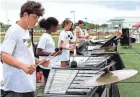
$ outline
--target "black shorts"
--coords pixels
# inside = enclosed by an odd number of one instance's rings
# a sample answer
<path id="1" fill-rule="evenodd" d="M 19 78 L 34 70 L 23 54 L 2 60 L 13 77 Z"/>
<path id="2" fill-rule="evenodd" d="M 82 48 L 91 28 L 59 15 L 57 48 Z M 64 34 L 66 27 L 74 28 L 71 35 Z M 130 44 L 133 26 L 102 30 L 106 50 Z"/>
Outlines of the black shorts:
<path id="1" fill-rule="evenodd" d="M 15 92 L 11 91 L 5 91 L 5 93 L 4 97 L 35 97 L 35 93 L 33 92 L 20 93 Z"/>
<path id="2" fill-rule="evenodd" d="M 41 67 L 39 66 L 37 66 L 36 69 L 37 72 L 40 72 L 41 71 Z"/>
<path id="3" fill-rule="evenodd" d="M 74 51 L 70 51 L 70 55 L 73 55 L 74 53 Z"/>
<path id="4" fill-rule="evenodd" d="M 48 78 L 50 71 L 50 69 L 43 69 L 42 67 L 43 76 L 46 78 Z"/>

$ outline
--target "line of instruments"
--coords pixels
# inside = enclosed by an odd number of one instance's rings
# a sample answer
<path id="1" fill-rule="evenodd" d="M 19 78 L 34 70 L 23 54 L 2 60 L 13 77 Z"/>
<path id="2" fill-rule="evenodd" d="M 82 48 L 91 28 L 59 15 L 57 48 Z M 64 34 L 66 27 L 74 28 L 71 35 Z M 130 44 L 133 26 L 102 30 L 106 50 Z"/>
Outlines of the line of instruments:
<path id="1" fill-rule="evenodd" d="M 75 56 L 71 56 L 70 58 L 69 67 L 67 68 L 53 68 L 50 72 L 49 77 L 47 83 L 45 87 L 44 94 L 42 95 L 37 96 L 39 97 L 120 97 L 119 91 L 118 87 L 116 83 L 117 82 L 124 80 L 133 76 L 137 74 L 139 72 L 136 70 L 126 70 L 122 60 L 121 59 L 115 48 L 117 48 L 117 47 L 114 43 L 117 39 L 117 37 L 114 37 L 108 40 L 101 40 L 97 41 L 89 40 L 82 43 L 77 47 L 77 55 Z"/>

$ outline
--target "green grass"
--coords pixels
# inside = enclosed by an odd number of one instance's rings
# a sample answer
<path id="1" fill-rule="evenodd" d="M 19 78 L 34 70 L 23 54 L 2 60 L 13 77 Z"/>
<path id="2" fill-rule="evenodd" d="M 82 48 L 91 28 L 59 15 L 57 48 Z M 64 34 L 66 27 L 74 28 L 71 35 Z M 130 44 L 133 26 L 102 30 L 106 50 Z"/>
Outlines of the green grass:
<path id="1" fill-rule="evenodd" d="M 136 69 L 140 71 L 140 54 L 136 54 L 137 51 L 137 53 L 140 52 L 140 44 L 133 44 L 132 49 L 124 49 L 120 47 L 118 47 L 119 49 L 117 50 L 121 53 L 126 53 L 124 54 L 120 54 L 126 67 L 126 68 L 131 69 Z M 127 82 L 129 83 L 123 83 L 119 82 L 121 83 L 118 84 L 121 96 L 122 97 L 140 97 L 140 91 L 139 93 L 140 87 L 140 74 L 138 73 L 137 75 L 124 81 L 121 82 Z"/>
<path id="2" fill-rule="evenodd" d="M 122 97 L 140 97 L 140 91 L 139 93 L 140 87 L 140 83 L 127 83 L 129 84 L 122 83 L 124 84 L 119 84 L 119 90 L 121 95 L 119 96 Z"/>
<path id="3" fill-rule="evenodd" d="M 136 52 L 140 52 L 140 44 L 133 44 L 132 49 L 126 49 L 122 48 L 119 46 L 118 45 L 118 50 L 122 58 L 124 63 L 126 67 L 126 68 L 131 69 L 136 69 L 140 71 L 140 55 L 138 54 L 136 54 Z M 124 81 L 118 83 L 120 93 L 121 97 L 140 97 L 140 91 L 139 93 L 140 87 L 140 74 L 137 74 L 137 75 Z M 43 93 L 42 92 L 43 88 L 37 87 L 37 91 L 38 89 L 37 94 Z M 57 46 L 58 41 L 58 37 L 53 37 L 56 43 Z M 38 42 L 39 40 L 38 36 L 37 38 L 36 36 L 34 39 L 35 42 Z M 3 41 L 3 36 L 2 39 Z M 125 53 L 123 54 L 120 53 Z M 128 83 L 123 83 L 126 82 Z"/>
<path id="4" fill-rule="evenodd" d="M 140 48 L 140 44 L 133 44 L 132 49 L 124 49 L 120 47 L 119 48 L 118 50 L 122 58 L 125 64 L 126 68 L 134 68 L 140 70 L 140 54 L 136 54 L 136 53 L 140 53 L 140 49 L 138 48 Z M 120 53 L 125 53 L 123 54 Z"/>

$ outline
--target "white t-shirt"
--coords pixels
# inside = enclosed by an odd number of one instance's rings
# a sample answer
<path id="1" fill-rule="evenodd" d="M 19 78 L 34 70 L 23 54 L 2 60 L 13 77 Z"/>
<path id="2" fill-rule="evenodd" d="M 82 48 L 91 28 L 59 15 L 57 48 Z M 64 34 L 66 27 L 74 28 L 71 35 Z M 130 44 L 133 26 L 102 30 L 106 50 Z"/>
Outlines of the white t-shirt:
<path id="1" fill-rule="evenodd" d="M 65 46 L 65 47 L 69 48 L 69 40 L 67 31 L 63 30 L 62 30 L 59 36 L 58 47 L 61 41 L 63 41 L 63 42 Z M 70 51 L 65 49 L 63 49 L 62 52 L 62 54 L 58 56 L 60 61 L 69 61 L 70 53 Z"/>
<path id="2" fill-rule="evenodd" d="M 54 53 L 55 51 L 55 43 L 51 35 L 47 33 L 43 33 L 45 34 L 41 34 L 43 35 L 41 36 L 39 41 L 37 49 L 38 48 L 44 49 L 42 50 L 45 52 Z M 50 62 L 49 66 L 47 67 L 39 66 L 46 69 L 50 69 L 51 67 L 55 67 L 59 65 L 60 67 L 60 65 L 57 59 L 57 56 L 53 58 Z M 47 57 L 49 56 L 39 56 L 40 59 L 46 59 L 47 58 L 49 59 L 53 56 Z"/>
<path id="3" fill-rule="evenodd" d="M 71 31 L 67 31 L 67 33 L 69 37 L 68 37 L 70 41 L 75 42 L 76 41 L 76 37 L 75 36 Z M 70 47 L 74 46 L 76 44 L 69 44 Z M 74 50 L 74 55 L 76 55 L 76 47 Z M 71 38 L 72 36 L 72 40 Z"/>
<path id="4" fill-rule="evenodd" d="M 75 36 L 71 31 L 67 31 L 68 37 L 68 39 L 72 41 L 76 41 L 76 37 Z M 72 40 L 71 38 L 72 36 Z"/>
<path id="5" fill-rule="evenodd" d="M 8 29 L 8 30 L 6 34 L 4 42 L 2 44 L 2 49 L 4 52 L 12 54 L 13 57 L 19 61 L 25 64 L 35 64 L 35 59 L 33 51 L 33 49 L 31 41 L 28 30 L 24 30 L 23 28 L 16 24 L 12 26 Z M 27 92 L 35 91 L 36 87 L 36 75 L 35 71 L 32 75 L 27 74 L 22 70 L 11 66 L 4 63 L 3 64 L 4 82 L 4 90 L 7 91 L 22 92 L 20 93 Z"/>
<path id="6" fill-rule="evenodd" d="M 71 31 L 67 31 L 68 37 L 69 40 L 75 42 L 76 41 L 76 37 L 75 36 Z M 73 46 L 73 44 L 70 44 L 70 46 Z M 71 38 L 72 36 L 72 40 Z"/>
<path id="7" fill-rule="evenodd" d="M 76 35 L 76 32 L 79 31 L 80 36 L 84 36 L 84 33 L 82 29 L 78 26 L 77 26 L 74 31 L 74 35 L 75 35 L 78 41 L 79 40 L 83 40 L 85 38 L 78 38 Z"/>
<path id="8" fill-rule="evenodd" d="M 84 33 L 82 29 L 78 26 L 77 26 L 74 31 L 74 36 L 75 36 L 77 41 L 84 40 L 86 39 L 82 38 L 78 38 L 76 35 L 76 32 L 79 31 L 80 36 L 84 36 Z M 80 44 L 75 45 L 78 46 Z"/>

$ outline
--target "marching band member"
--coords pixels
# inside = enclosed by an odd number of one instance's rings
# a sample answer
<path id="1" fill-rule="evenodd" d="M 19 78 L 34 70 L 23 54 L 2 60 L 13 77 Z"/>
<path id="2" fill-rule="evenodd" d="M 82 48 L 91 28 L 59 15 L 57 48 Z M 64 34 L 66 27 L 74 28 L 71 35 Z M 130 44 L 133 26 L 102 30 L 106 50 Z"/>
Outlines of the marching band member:
<path id="1" fill-rule="evenodd" d="M 84 22 L 81 20 L 78 21 L 78 25 L 75 29 L 74 32 L 75 38 L 76 36 L 76 40 L 80 41 L 85 39 L 85 37 L 84 33 L 82 29 L 84 25 Z"/>
<path id="2" fill-rule="evenodd" d="M 40 59 L 44 59 L 48 58 L 48 59 L 55 55 L 56 54 L 55 49 L 55 43 L 53 39 L 51 34 L 53 33 L 51 32 L 56 32 L 58 25 L 58 21 L 57 19 L 53 17 L 50 17 L 46 19 L 42 19 L 39 23 L 39 26 L 42 28 L 46 30 L 46 32 L 42 34 L 42 36 L 40 38 L 37 49 L 36 54 L 38 55 Z M 46 67 L 39 66 L 42 67 L 43 74 L 44 76 L 44 80 L 45 84 L 46 84 L 48 76 L 49 76 L 50 68 L 50 67 L 54 67 L 52 66 L 57 65 L 56 58 L 53 58 L 50 62 L 49 66 L 45 68 Z M 59 50 L 59 53 L 57 55 L 61 53 Z M 52 54 L 51 55 L 51 56 L 48 55 Z"/>
<path id="3" fill-rule="evenodd" d="M 6 33 L 5 38 L 2 44 L 2 51 L 6 53 L 2 54 L 3 67 L 4 81 L 4 90 L 6 94 L 6 96 L 4 97 L 34 97 L 34 92 L 36 89 L 36 72 L 35 74 L 36 65 L 34 64 L 38 64 L 43 61 L 34 57 L 33 49 L 31 41 L 29 34 L 28 28 L 33 28 L 38 21 L 39 17 L 43 15 L 44 13 L 44 8 L 42 8 L 42 5 L 38 2 L 33 1 L 29 1 L 22 5 L 20 13 L 20 20 L 15 24 L 10 27 Z M 48 66 L 49 62 L 50 61 L 45 61 L 40 65 Z"/>
<path id="4" fill-rule="evenodd" d="M 67 67 L 67 66 L 69 59 L 70 55 L 70 51 L 73 51 L 75 47 L 75 46 L 70 47 L 69 43 L 70 44 L 69 42 L 68 33 L 67 33 L 70 29 L 72 25 L 72 22 L 69 20 L 64 20 L 62 24 L 62 26 L 63 30 L 61 32 L 59 36 L 58 46 L 61 48 L 63 48 L 62 53 L 59 57 L 59 59 L 61 62 L 61 67 Z"/>

